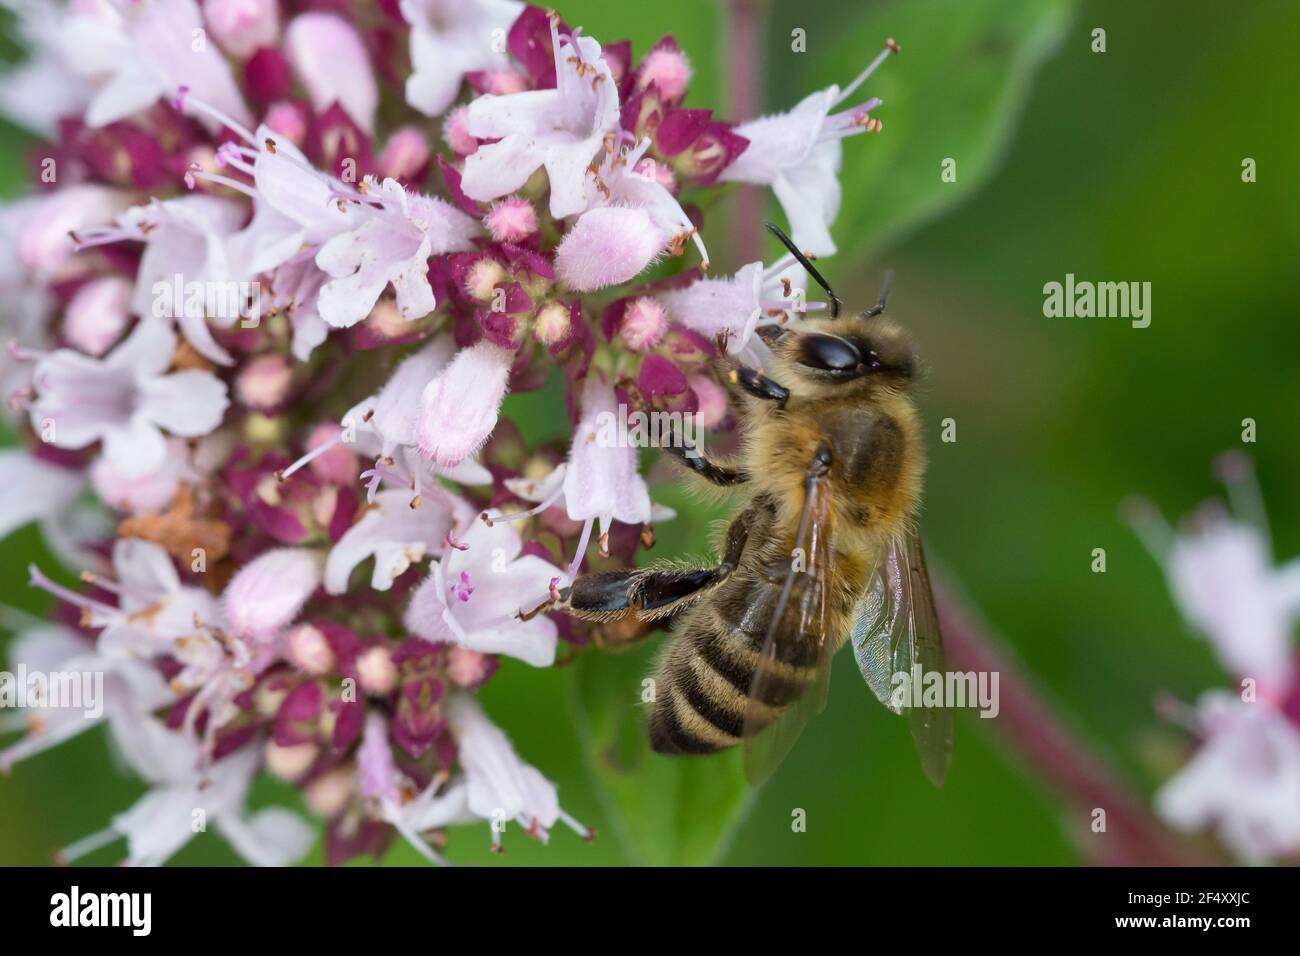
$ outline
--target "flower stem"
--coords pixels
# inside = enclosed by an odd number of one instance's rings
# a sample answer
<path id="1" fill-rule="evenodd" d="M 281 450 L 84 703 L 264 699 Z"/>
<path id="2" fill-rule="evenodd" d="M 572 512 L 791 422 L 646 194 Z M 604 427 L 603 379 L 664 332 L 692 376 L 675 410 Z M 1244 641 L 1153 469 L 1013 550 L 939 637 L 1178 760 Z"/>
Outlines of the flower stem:
<path id="1" fill-rule="evenodd" d="M 954 590 L 936 575 L 934 591 L 950 668 L 959 671 L 999 673 L 1000 713 L 991 722 L 1029 768 L 1041 778 L 1070 805 L 1078 841 L 1086 857 L 1093 863 L 1109 865 L 1207 865 L 1221 862 L 1181 840 L 1152 815 L 1147 806 L 1088 745 L 1026 676 L 1007 650 L 985 632 L 969 609 L 954 597 Z M 1097 832 L 1093 829 L 1095 810 L 1105 810 L 1105 831 Z"/>
<path id="2" fill-rule="evenodd" d="M 726 68 L 730 118 L 738 122 L 756 118 L 760 113 L 761 75 L 759 68 L 762 57 L 763 27 L 763 0 L 725 0 L 728 28 Z M 758 260 L 761 255 L 762 193 L 757 185 L 740 184 L 735 195 L 733 210 L 733 226 L 735 266 Z"/>

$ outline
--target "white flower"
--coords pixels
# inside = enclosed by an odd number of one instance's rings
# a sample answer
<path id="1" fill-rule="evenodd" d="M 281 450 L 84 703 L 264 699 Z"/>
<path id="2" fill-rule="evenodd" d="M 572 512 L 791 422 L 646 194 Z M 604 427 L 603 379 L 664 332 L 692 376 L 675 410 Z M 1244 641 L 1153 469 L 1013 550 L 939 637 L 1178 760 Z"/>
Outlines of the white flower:
<path id="1" fill-rule="evenodd" d="M 395 179 L 385 179 L 379 187 L 368 177 L 365 196 L 372 203 L 358 228 L 327 240 L 316 255 L 316 264 L 333 278 L 321 289 L 317 309 L 328 324 L 337 327 L 349 327 L 367 316 L 386 287 L 391 283 L 395 289 L 398 312 L 407 320 L 420 319 L 437 306 L 428 277 L 428 259 L 433 255 L 472 249 L 471 238 L 480 232 L 479 224 L 464 213 L 440 199 L 407 192 Z"/>
<path id="2" fill-rule="evenodd" d="M 406 81 L 405 92 L 407 102 L 426 116 L 440 116 L 456 100 L 464 74 L 506 68 L 511 64 L 505 52 L 504 37 L 524 6 L 514 0 L 402 0 L 400 7 L 403 17 L 410 25 L 410 54 L 414 72 Z"/>
<path id="3" fill-rule="evenodd" d="M 165 863 L 195 835 L 195 811 L 202 811 L 204 820 L 217 829 L 248 863 L 260 866 L 288 866 L 302 857 L 315 840 L 314 830 L 301 819 L 283 808 L 267 808 L 248 815 L 244 805 L 253 776 L 258 771 L 259 749 L 250 745 L 208 766 L 202 766 L 199 751 L 187 736 L 167 729 L 159 720 L 147 719 L 113 736 L 134 771 L 152 785 L 150 791 L 128 810 L 114 817 L 108 829 L 81 839 L 61 852 L 58 859 L 67 863 L 123 836 L 129 845 L 126 865 L 155 866 Z"/>
<path id="4" fill-rule="evenodd" d="M 57 139 L 59 117 L 83 114 L 92 93 L 91 85 L 72 66 L 65 57 L 60 38 L 65 19 L 63 10 L 53 4 L 21 3 L 6 0 L 4 5 L 17 15 L 17 30 L 21 35 L 20 46 L 28 52 L 26 61 L 8 70 L 0 79 L 0 114 L 51 142 Z"/>
<path id="5" fill-rule="evenodd" d="M 362 796 L 371 802 L 379 817 L 392 825 L 425 858 L 438 865 L 446 865 L 445 861 L 420 834 L 450 825 L 473 822 L 478 818 L 470 812 L 467 803 L 468 789 L 462 780 L 443 790 L 443 781 L 437 777 L 418 795 L 406 800 L 403 785 L 405 780 L 396 767 L 388 737 L 387 724 L 382 716 L 373 712 L 367 716 L 362 742 L 357 753 L 358 784 Z"/>
<path id="6" fill-rule="evenodd" d="M 458 760 L 464 771 L 467 787 L 467 805 L 470 812 L 484 819 L 494 821 L 514 820 L 531 836 L 547 843 L 550 828 L 559 820 L 587 839 L 591 836 L 590 831 L 564 812 L 559 806 L 557 788 L 536 769 L 519 758 L 505 734 L 489 720 L 475 698 L 469 694 L 454 692 L 448 696 L 443 706 L 445 715 L 458 744 Z M 494 846 L 499 846 L 500 835 L 495 825 L 492 832 Z"/>
<path id="7" fill-rule="evenodd" d="M 133 207 L 120 214 L 114 226 L 75 231 L 72 237 L 79 249 L 123 241 L 145 242 L 129 311 L 140 316 L 175 319 L 189 343 L 203 356 L 219 364 L 233 364 L 230 354 L 215 342 L 207 322 L 209 316 L 224 326 L 232 326 L 239 314 L 237 302 L 228 302 L 210 315 L 207 306 L 208 290 L 222 289 L 223 298 L 231 284 L 247 279 L 246 264 L 233 240 L 246 211 L 239 203 L 213 196 L 190 195 L 166 201 L 152 200 L 146 205 Z M 192 295 L 193 289 L 203 290 L 203 295 Z"/>
<path id="8" fill-rule="evenodd" d="M 558 219 L 584 211 L 588 167 L 599 150 L 612 147 L 619 131 L 619 106 L 616 85 L 598 42 L 588 37 L 559 36 L 555 17 L 550 21 L 558 87 L 497 96 L 488 94 L 471 102 L 467 118 L 469 132 L 474 136 L 499 141 L 480 147 L 466 159 L 462 187 L 468 197 L 485 202 L 517 191 L 540 166 L 546 169 L 550 186 L 550 213 Z"/>
<path id="9" fill-rule="evenodd" d="M 1221 840 L 1247 862 L 1266 862 L 1300 852 L 1300 732 L 1282 712 L 1264 703 L 1246 703 L 1226 692 L 1212 691 L 1202 697 L 1198 709 L 1207 737 L 1188 764 L 1164 785 L 1155 798 L 1158 812 L 1171 825 L 1190 832 L 1212 827 Z"/>
<path id="10" fill-rule="evenodd" d="M 27 726 L 28 735 L 0 752 L 0 772 L 8 772 L 13 764 L 59 744 L 104 721 L 116 726 L 132 726 L 157 708 L 170 703 L 173 695 L 152 663 L 100 653 L 91 642 L 75 632 L 60 625 L 49 624 L 23 632 L 10 645 L 8 652 L 11 673 L 25 667 L 26 673 L 73 674 L 95 682 L 102 680 L 102 699 L 97 701 L 83 700 L 84 707 L 52 706 L 53 702 L 28 707 L 0 719 L 0 732 Z"/>
<path id="11" fill-rule="evenodd" d="M 1287 693 L 1296 672 L 1292 636 L 1295 618 L 1300 612 L 1300 560 L 1274 568 L 1263 505 L 1247 457 L 1230 452 L 1219 459 L 1219 468 L 1237 513 L 1252 518 L 1249 522 L 1229 516 L 1218 504 L 1207 504 L 1188 524 L 1188 529 L 1175 535 L 1152 506 L 1142 501 L 1133 514 L 1135 529 L 1158 562 L 1164 567 L 1172 595 L 1188 621 L 1205 635 L 1227 669 L 1237 676 L 1253 678 L 1266 699 Z"/>
<path id="12" fill-rule="evenodd" d="M 102 439 L 105 454 L 117 473 L 128 478 L 146 475 L 163 465 L 168 449 L 163 430 L 184 437 L 199 437 L 217 428 L 229 403 L 225 384 L 208 372 L 190 368 L 166 374 L 177 346 L 176 336 L 161 320 L 143 319 L 129 337 L 103 360 L 62 348 L 40 359 L 33 375 L 37 396 L 30 411 L 33 428 L 54 446 L 78 449 Z"/>
<path id="13" fill-rule="evenodd" d="M 741 267 L 732 277 L 700 278 L 684 288 L 662 291 L 654 297 L 667 309 L 670 319 L 713 340 L 725 334 L 727 353 L 742 354 L 753 345 L 752 336 L 760 326 L 784 323 L 804 310 L 813 311 L 825 308 L 824 303 L 807 303 L 804 298 L 806 276 L 792 256 L 787 254 L 765 269 L 760 261 Z"/>
<path id="14" fill-rule="evenodd" d="M 92 128 L 106 125 L 150 107 L 160 98 L 170 99 L 182 86 L 243 123 L 252 120 L 226 59 L 215 45 L 207 42 L 200 11 L 194 0 L 142 0 L 125 6 L 97 4 L 88 16 L 78 9 L 65 21 L 60 32 L 65 63 L 98 84 L 85 118 Z M 215 122 L 204 119 L 210 130 L 217 130 Z"/>
<path id="15" fill-rule="evenodd" d="M 324 582 L 328 594 L 345 593 L 352 570 L 368 558 L 375 557 L 371 586 L 376 590 L 388 590 L 396 578 L 427 555 L 441 555 L 446 545 L 448 535 L 454 528 L 467 526 L 475 517 L 473 509 L 457 498 L 434 484 L 413 509 L 409 492 L 395 489 L 379 491 L 362 517 L 348 529 L 330 551 L 326 564 Z"/>
<path id="16" fill-rule="evenodd" d="M 541 668 L 554 662 L 557 643 L 557 625 L 543 614 L 521 621 L 518 612 L 536 607 L 548 597 L 551 583 L 563 579 L 564 572 L 536 555 L 521 555 L 522 539 L 508 524 L 498 523 L 490 527 L 482 522 L 472 522 L 458 548 L 449 548 L 411 598 L 404 620 L 410 631 L 433 642 L 451 642 L 484 653 L 504 653 Z"/>
<path id="17" fill-rule="evenodd" d="M 45 521 L 53 518 L 70 506 L 85 485 L 84 475 L 77 471 L 47 463 L 20 449 L 0 449 L 0 486 L 6 490 L 0 498 L 0 539 L 35 520 Z"/>
<path id="18" fill-rule="evenodd" d="M 791 237 L 799 248 L 814 255 L 829 255 L 836 250 L 828 229 L 839 209 L 841 193 L 838 177 L 841 161 L 841 138 L 879 128 L 879 123 L 867 115 L 881 102 L 877 98 L 837 114 L 831 114 L 896 48 L 891 43 L 843 92 L 835 85 L 808 96 L 790 111 L 742 123 L 733 132 L 749 140 L 749 146 L 721 173 L 720 180 L 770 185 L 789 221 Z"/>

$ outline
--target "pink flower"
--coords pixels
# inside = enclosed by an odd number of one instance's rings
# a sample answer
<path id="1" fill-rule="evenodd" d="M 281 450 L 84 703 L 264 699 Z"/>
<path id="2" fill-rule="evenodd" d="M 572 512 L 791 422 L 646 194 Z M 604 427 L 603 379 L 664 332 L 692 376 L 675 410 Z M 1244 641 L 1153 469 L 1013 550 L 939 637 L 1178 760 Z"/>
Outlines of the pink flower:
<path id="1" fill-rule="evenodd" d="M 22 266 L 38 275 L 55 273 L 77 249 L 76 236 L 89 229 L 111 223 L 115 217 L 126 210 L 130 201 L 127 193 L 99 185 L 79 184 L 66 187 L 51 194 L 25 201 L 20 208 L 22 214 L 17 235 L 16 252 Z"/>
<path id="2" fill-rule="evenodd" d="M 523 8 L 523 4 L 507 0 L 402 0 L 400 7 L 403 16 L 410 25 L 410 52 L 413 71 L 405 83 L 406 102 L 427 116 L 440 116 L 456 100 L 465 73 L 507 68 L 510 64 L 505 52 L 505 34 Z"/>
<path id="3" fill-rule="evenodd" d="M 507 388 L 513 356 L 510 352 L 484 340 L 469 348 L 461 350 L 447 367 L 425 387 L 420 399 L 419 416 L 416 422 L 416 436 L 420 453 L 436 465 L 445 468 L 456 466 L 474 454 L 484 443 L 494 430 Z"/>
<path id="4" fill-rule="evenodd" d="M 325 568 L 325 589 L 333 595 L 346 592 L 350 575 L 357 566 L 370 557 L 375 558 L 370 587 L 379 591 L 388 590 L 396 578 L 428 555 L 438 556 L 443 552 L 448 533 L 469 524 L 475 515 L 471 507 L 434 484 L 413 509 L 410 491 L 396 489 L 379 491 L 362 517 L 348 529 L 330 551 Z"/>
<path id="5" fill-rule="evenodd" d="M 432 568 L 432 573 L 414 593 L 404 619 L 409 631 L 430 641 L 453 643 L 483 653 L 504 653 L 538 667 L 549 666 L 554 661 L 557 639 L 556 624 L 543 614 L 524 622 L 517 614 L 540 604 L 548 598 L 550 582 L 563 576 L 563 572 L 536 555 L 522 553 L 522 540 L 509 524 L 472 522 L 461 540 L 466 549 L 449 548 Z"/>
<path id="6" fill-rule="evenodd" d="M 788 218 L 792 238 L 802 250 L 817 255 L 832 255 L 836 247 L 828 231 L 841 203 L 838 177 L 841 161 L 841 138 L 881 128 L 879 122 L 870 118 L 869 111 L 881 103 L 876 98 L 837 114 L 831 113 L 864 82 L 896 47 L 892 41 L 844 91 L 835 85 L 807 97 L 791 110 L 743 123 L 733 132 L 751 142 L 721 173 L 720 180 L 770 185 Z"/>
<path id="7" fill-rule="evenodd" d="M 20 448 L 0 449 L 0 486 L 6 490 L 0 498 L 0 538 L 6 537 L 15 530 L 35 520 L 47 521 L 64 512 L 70 507 L 85 485 L 85 477 L 78 471 L 49 463 Z"/>
<path id="8" fill-rule="evenodd" d="M 467 805 L 470 812 L 493 823 L 514 820 L 530 836 L 547 843 L 550 830 L 558 820 L 585 838 L 590 838 L 591 832 L 563 811 L 559 806 L 557 788 L 533 767 L 520 759 L 504 733 L 490 721 L 474 697 L 461 691 L 448 696 L 444 709 L 459 746 L 459 761 L 464 770 L 467 787 Z M 495 824 L 492 829 L 493 845 L 500 846 L 500 834 Z"/>
<path id="9" fill-rule="evenodd" d="M 306 89 L 314 110 L 319 115 L 335 102 L 339 103 L 357 125 L 368 134 L 372 133 L 379 96 L 375 75 L 363 42 L 351 25 L 336 15 L 318 12 L 307 12 L 295 17 L 286 28 L 284 45 L 286 55 L 299 79 Z"/>
<path id="10" fill-rule="evenodd" d="M 203 0 L 203 14 L 208 26 L 224 50 L 240 59 L 246 59 L 260 48 L 274 46 L 277 41 L 280 27 L 278 3 L 265 0 Z"/>
<path id="11" fill-rule="evenodd" d="M 1222 662 L 1235 676 L 1255 679 L 1262 697 L 1274 699 L 1286 694 L 1296 675 L 1291 637 L 1296 616 L 1300 614 L 1300 560 L 1274 569 L 1261 498 L 1248 459 L 1239 454 L 1225 454 L 1220 460 L 1220 468 L 1238 512 L 1255 518 L 1250 522 L 1232 517 L 1215 505 L 1205 505 L 1187 531 L 1174 536 L 1150 504 L 1140 503 L 1134 517 L 1141 538 L 1166 571 L 1171 592 L 1187 619 L 1207 637 Z"/>
<path id="12" fill-rule="evenodd" d="M 465 160 L 462 188 L 469 197 L 483 202 L 518 191 L 537 168 L 545 168 L 550 182 L 550 214 L 559 219 L 582 211 L 585 207 L 585 185 L 593 158 L 615 138 L 620 125 L 617 86 L 601 53 L 600 44 L 588 37 L 560 36 L 555 18 L 550 25 L 558 87 L 499 96 L 484 95 L 471 103 L 468 116 L 469 133 L 479 138 L 499 141 L 479 148 Z"/>
<path id="13" fill-rule="evenodd" d="M 160 98 L 170 99 L 181 86 L 243 124 L 252 121 L 229 65 L 216 48 L 202 41 L 203 23 L 195 0 L 141 0 L 124 8 L 126 13 L 103 15 L 101 8 L 92 16 L 75 14 L 67 20 L 65 42 L 69 50 L 79 51 L 72 64 L 100 84 L 85 117 L 90 126 L 104 126 L 150 107 Z M 215 131 L 214 121 L 205 117 L 203 121 Z"/>
<path id="14" fill-rule="evenodd" d="M 659 292 L 655 297 L 666 309 L 671 320 L 714 340 L 721 334 L 726 336 L 727 352 L 739 355 L 752 346 L 761 345 L 753 340 L 754 331 L 761 326 L 781 323 L 801 317 L 802 312 L 823 309 L 824 303 L 806 303 L 804 296 L 806 277 L 791 255 L 786 255 L 765 270 L 761 262 L 749 263 L 730 277 L 710 277 L 698 279 L 686 287 Z"/>
<path id="15" fill-rule="evenodd" d="M 203 476 L 191 465 L 189 451 L 184 441 L 171 437 L 167 442 L 166 456 L 158 468 L 142 476 L 127 477 L 118 472 L 106 455 L 99 457 L 90 469 L 90 479 L 96 494 L 107 504 L 119 510 L 132 513 L 162 512 L 174 498 L 182 482 L 199 479 Z"/>
<path id="16" fill-rule="evenodd" d="M 163 464 L 167 450 L 163 430 L 186 438 L 205 435 L 218 426 L 229 403 L 225 384 L 210 373 L 192 368 L 166 374 L 177 345 L 176 335 L 163 323 L 149 318 L 140 322 L 130 336 L 104 359 L 95 359 L 64 348 L 48 355 L 37 364 L 34 379 L 37 396 L 29 412 L 33 428 L 46 435 L 49 443 L 62 448 L 82 448 L 102 439 L 106 456 L 117 473 L 128 478 L 145 476 Z"/>
<path id="17" fill-rule="evenodd" d="M 471 238 L 479 232 L 478 224 L 451 205 L 439 199 L 407 192 L 396 180 L 386 179 L 377 189 L 371 180 L 367 197 L 373 202 L 358 228 L 328 240 L 316 255 L 316 264 L 333 279 L 322 287 L 317 308 L 326 322 L 334 327 L 349 327 L 368 315 L 386 286 L 393 284 L 398 310 L 404 319 L 415 320 L 431 312 L 437 303 L 427 275 L 430 255 L 472 249 Z"/>
<path id="18" fill-rule="evenodd" d="M 1203 696 L 1197 709 L 1206 737 L 1191 761 L 1166 783 L 1156 795 L 1156 807 L 1161 816 L 1175 828 L 1191 832 L 1212 828 L 1224 843 L 1246 862 L 1261 863 L 1288 857 L 1300 851 L 1300 731 L 1282 712 L 1264 703 L 1246 703 L 1230 693 L 1212 690 Z"/>

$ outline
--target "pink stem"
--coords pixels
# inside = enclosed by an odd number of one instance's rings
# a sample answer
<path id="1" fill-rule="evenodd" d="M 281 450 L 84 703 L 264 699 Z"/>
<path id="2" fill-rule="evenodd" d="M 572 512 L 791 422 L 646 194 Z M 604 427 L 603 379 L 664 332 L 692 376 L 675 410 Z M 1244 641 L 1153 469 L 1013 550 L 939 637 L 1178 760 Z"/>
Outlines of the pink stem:
<path id="1" fill-rule="evenodd" d="M 756 118 L 760 113 L 761 79 L 759 68 L 762 57 L 762 0 L 727 0 L 729 27 L 727 74 L 730 116 L 734 121 L 741 122 Z M 756 185 L 742 184 L 737 187 L 734 208 L 735 266 L 760 259 L 762 238 L 762 193 Z"/>
<path id="2" fill-rule="evenodd" d="M 999 674 L 1000 714 L 991 722 L 1032 771 L 1038 775 L 1072 807 L 1083 852 L 1095 863 L 1111 865 L 1208 865 L 1221 862 L 1176 837 L 1150 812 L 1145 801 L 1131 791 L 1051 706 L 1007 652 L 983 631 L 970 612 L 957 601 L 946 583 L 936 578 L 934 591 L 950 667 L 957 671 L 995 672 Z M 1094 810 L 1105 810 L 1105 832 L 1092 831 Z"/>

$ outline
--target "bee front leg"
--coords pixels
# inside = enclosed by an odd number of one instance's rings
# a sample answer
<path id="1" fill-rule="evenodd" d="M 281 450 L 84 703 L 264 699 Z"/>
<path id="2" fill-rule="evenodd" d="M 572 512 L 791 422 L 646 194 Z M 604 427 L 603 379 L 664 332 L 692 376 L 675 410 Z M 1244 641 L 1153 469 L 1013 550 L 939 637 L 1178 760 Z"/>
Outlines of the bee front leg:
<path id="1" fill-rule="evenodd" d="M 750 480 L 746 473 L 730 467 L 718 464 L 693 448 L 662 445 L 662 450 L 680 462 L 692 472 L 715 485 L 728 486 L 745 483 Z"/>
<path id="2" fill-rule="evenodd" d="M 758 370 L 742 364 L 728 371 L 728 380 L 748 394 L 762 400 L 776 402 L 779 409 L 783 409 L 790 396 L 789 390 Z"/>

